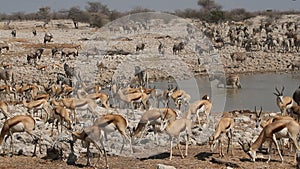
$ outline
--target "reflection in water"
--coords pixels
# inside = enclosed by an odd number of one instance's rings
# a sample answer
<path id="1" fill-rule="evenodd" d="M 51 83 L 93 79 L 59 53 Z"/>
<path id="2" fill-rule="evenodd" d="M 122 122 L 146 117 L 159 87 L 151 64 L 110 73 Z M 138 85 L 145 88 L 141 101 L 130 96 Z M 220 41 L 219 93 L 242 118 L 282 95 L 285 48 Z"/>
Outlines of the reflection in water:
<path id="1" fill-rule="evenodd" d="M 262 106 L 264 111 L 268 111 L 277 112 L 279 111 L 276 104 L 276 97 L 273 93 L 276 86 L 281 89 L 282 86 L 285 86 L 284 95 L 292 96 L 293 92 L 297 89 L 300 84 L 300 73 L 293 73 L 289 74 L 285 73 L 263 73 L 265 74 L 244 75 L 240 75 L 241 85 L 242 83 L 242 89 L 232 89 L 216 88 L 217 80 L 211 82 L 205 77 L 177 82 L 180 88 L 184 90 L 191 95 L 191 102 L 200 99 L 203 95 L 207 94 L 211 97 L 213 104 L 213 112 L 218 112 L 245 109 L 253 110 L 255 106 L 259 107 Z M 168 84 L 165 82 L 156 82 L 155 84 L 157 88 L 166 89 Z M 196 90 L 194 86 L 198 86 Z"/>

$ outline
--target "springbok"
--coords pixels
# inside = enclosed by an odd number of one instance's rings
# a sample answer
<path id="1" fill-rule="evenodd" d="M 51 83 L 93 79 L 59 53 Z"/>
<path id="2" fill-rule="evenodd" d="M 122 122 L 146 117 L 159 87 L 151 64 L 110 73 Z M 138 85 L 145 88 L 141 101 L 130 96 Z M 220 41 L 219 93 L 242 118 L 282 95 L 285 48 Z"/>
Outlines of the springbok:
<path id="1" fill-rule="evenodd" d="M 63 122 L 65 122 L 69 125 L 65 126 L 68 130 L 72 130 L 72 123 L 70 118 L 70 114 L 69 111 L 62 106 L 58 105 L 57 105 L 53 107 L 53 112 L 51 114 L 52 117 L 49 118 L 53 120 L 51 135 L 51 136 L 53 135 L 53 131 L 54 125 L 55 123 L 58 132 L 59 134 L 58 126 L 58 122 L 60 122 L 61 126 L 61 131 L 60 131 L 62 134 L 62 129 L 64 125 L 63 126 Z M 56 119 L 56 124 L 55 122 Z"/>
<path id="2" fill-rule="evenodd" d="M 105 93 L 103 93 L 97 92 L 85 95 L 81 95 L 80 91 L 81 91 L 80 89 L 77 93 L 78 97 L 81 98 L 86 98 L 94 100 L 97 103 L 101 103 L 106 109 L 110 108 L 109 103 L 109 95 Z"/>
<path id="3" fill-rule="evenodd" d="M 161 124 L 161 119 L 162 115 L 167 118 L 171 118 L 171 120 L 175 120 L 177 116 L 177 114 L 173 109 L 169 108 L 158 108 L 154 109 L 151 109 L 145 112 L 142 116 L 136 128 L 134 128 L 133 136 L 131 137 L 136 138 L 137 138 L 140 132 L 140 140 L 141 140 L 144 134 L 145 130 L 146 127 L 150 124 L 152 127 L 154 131 L 156 143 L 158 144 L 157 131 L 155 126 Z"/>
<path id="4" fill-rule="evenodd" d="M 23 105 L 27 108 L 29 113 L 30 113 L 31 110 L 32 112 L 32 116 L 33 116 L 35 111 L 44 110 L 46 114 L 46 122 L 48 119 L 50 114 L 49 111 L 50 105 L 47 100 L 43 99 L 37 100 L 32 101 L 27 103 L 25 99 L 22 100 Z M 42 117 L 42 111 L 41 113 L 41 119 Z"/>
<path id="5" fill-rule="evenodd" d="M 175 119 L 172 117 L 167 117 L 162 115 L 164 114 L 161 114 L 162 121 L 160 129 L 162 131 L 164 131 L 164 129 L 169 136 L 170 142 L 170 155 L 169 159 L 172 160 L 172 150 L 173 138 L 176 137 L 177 137 L 178 141 L 177 145 L 179 150 L 181 154 L 181 157 L 184 158 L 184 156 L 180 147 L 180 133 L 185 132 L 186 135 L 185 140 L 186 147 L 185 152 L 185 156 L 189 155 L 188 154 L 188 147 L 190 139 L 192 123 L 191 121 L 185 118 L 177 119 L 173 120 Z"/>
<path id="6" fill-rule="evenodd" d="M 257 149 L 266 141 L 270 143 L 269 146 L 269 150 L 270 150 L 271 150 L 272 142 L 275 144 L 282 162 L 283 162 L 283 159 L 277 141 L 276 136 L 275 134 L 280 131 L 286 129 L 288 134 L 288 135 L 293 142 L 298 151 L 300 150 L 300 146 L 299 146 L 297 141 L 298 135 L 300 131 L 300 124 L 290 117 L 288 118 L 282 118 L 282 117 L 277 120 L 265 126 L 256 140 L 253 144 L 249 143 L 246 144 L 245 141 L 240 139 L 239 142 L 243 149 L 249 156 L 251 160 L 255 162 Z M 270 151 L 269 152 L 269 157 L 267 161 L 267 163 L 271 160 L 271 155 Z"/>
<path id="7" fill-rule="evenodd" d="M 222 117 L 218 123 L 215 129 L 215 134 L 214 132 L 213 136 L 209 137 L 209 144 L 212 152 L 216 144 L 216 141 L 220 142 L 219 143 L 220 149 L 220 153 L 218 154 L 222 157 L 224 156 L 223 152 L 222 139 L 223 141 L 223 136 L 225 133 L 228 139 L 227 152 L 228 155 L 230 147 L 230 146 L 232 143 L 232 138 L 233 134 L 232 133 L 234 125 L 235 125 L 234 120 L 232 117 L 228 117 L 224 116 L 226 117 Z M 232 149 L 231 150 L 231 154 L 233 154 Z"/>
<path id="8" fill-rule="evenodd" d="M 101 149 L 97 143 L 98 142 L 100 142 L 105 158 L 106 167 L 107 169 L 109 168 L 107 160 L 107 156 L 106 151 L 104 145 L 104 132 L 97 126 L 93 125 L 83 129 L 82 131 L 76 131 L 72 132 L 73 141 L 71 142 L 74 144 L 78 138 L 86 143 L 87 153 L 86 158 L 87 156 L 87 164 L 85 165 L 89 166 L 91 165 L 90 160 L 90 143 L 93 143 L 101 155 Z M 71 146 L 71 152 L 74 152 L 73 146 Z M 100 159 L 100 154 L 97 161 L 97 163 L 98 163 Z"/>
<path id="9" fill-rule="evenodd" d="M 176 106 L 176 108 L 178 108 L 180 110 L 182 104 L 185 104 L 185 106 L 189 106 L 190 102 L 191 96 L 183 90 L 178 90 L 175 88 L 174 90 L 170 90 L 169 93 L 169 97 L 170 95 L 173 100 Z"/>
<path id="10" fill-rule="evenodd" d="M 132 145 L 131 141 L 130 136 L 126 130 L 128 123 L 126 119 L 121 115 L 117 114 L 105 114 L 107 115 L 103 115 L 103 116 L 96 119 L 93 125 L 98 127 L 102 129 L 104 132 L 105 139 L 107 140 L 107 134 L 116 130 L 120 131 L 119 132 L 123 137 L 123 144 L 121 150 L 120 148 L 120 152 L 121 154 L 124 147 L 125 141 L 126 139 L 128 142 L 129 140 L 131 153 L 133 153 Z"/>
<path id="11" fill-rule="evenodd" d="M 123 90 L 121 87 L 118 92 L 118 97 L 119 95 L 120 100 L 128 104 L 131 104 L 131 106 L 133 113 L 133 118 L 135 118 L 134 107 L 134 103 L 142 103 L 142 104 L 147 111 L 149 108 L 148 102 L 149 98 L 149 97 L 150 96 L 145 93 L 141 92 L 125 94 L 124 95 Z"/>
<path id="12" fill-rule="evenodd" d="M 211 111 L 212 107 L 212 104 L 208 96 L 207 95 L 203 96 L 201 100 L 198 100 L 190 104 L 189 108 L 185 114 L 184 117 L 193 121 L 194 121 L 193 118 L 195 114 L 198 120 L 198 125 L 200 125 L 200 118 L 199 113 L 203 113 L 204 112 L 206 116 L 206 120 L 209 121 L 209 115 Z"/>
<path id="13" fill-rule="evenodd" d="M 35 143 L 33 155 L 34 157 L 36 154 L 36 147 L 37 143 L 40 143 L 36 140 L 39 140 L 39 137 L 32 133 L 33 130 L 35 130 L 36 124 L 35 120 L 29 115 L 17 115 L 13 117 L 8 119 L 5 121 L 1 131 L 0 138 L 0 149 L 2 149 L 2 146 L 3 140 L 6 141 L 8 137 L 11 137 L 11 149 L 13 146 L 13 138 L 12 134 L 18 132 L 25 132 L 29 134 L 33 139 Z M 41 154 L 41 148 L 39 144 L 39 146 L 40 152 Z"/>
<path id="14" fill-rule="evenodd" d="M 93 114 L 95 116 L 97 116 L 96 109 L 97 105 L 93 100 L 85 98 L 86 99 L 68 98 L 63 98 L 58 102 L 54 99 L 51 100 L 51 103 L 56 106 L 58 105 L 63 106 L 72 111 L 73 113 L 73 123 L 77 124 L 76 123 L 76 110 L 87 110 Z"/>
<path id="15" fill-rule="evenodd" d="M 275 87 L 276 93 L 275 92 L 273 93 L 276 97 L 276 101 L 277 105 L 281 112 L 281 115 L 286 115 L 287 110 L 291 108 L 294 103 L 293 98 L 289 96 L 283 96 L 284 86 L 283 86 L 281 91 L 280 93 L 278 89 L 276 88 L 278 87 Z"/>

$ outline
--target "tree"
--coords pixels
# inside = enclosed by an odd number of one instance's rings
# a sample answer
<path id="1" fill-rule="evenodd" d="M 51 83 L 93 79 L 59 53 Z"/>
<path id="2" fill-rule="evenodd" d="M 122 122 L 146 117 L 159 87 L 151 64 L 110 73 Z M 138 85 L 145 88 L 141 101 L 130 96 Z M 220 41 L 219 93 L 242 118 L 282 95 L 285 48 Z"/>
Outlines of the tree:
<path id="1" fill-rule="evenodd" d="M 88 6 L 86 8 L 87 12 L 92 13 L 101 13 L 107 15 L 111 14 L 110 13 L 110 11 L 108 7 L 106 6 L 108 5 L 103 5 L 102 3 L 98 2 L 87 2 Z"/>
<path id="2" fill-rule="evenodd" d="M 198 5 L 202 7 L 202 9 L 208 11 L 215 10 L 219 10 L 221 9 L 221 5 L 217 4 L 214 0 L 198 0 Z"/>

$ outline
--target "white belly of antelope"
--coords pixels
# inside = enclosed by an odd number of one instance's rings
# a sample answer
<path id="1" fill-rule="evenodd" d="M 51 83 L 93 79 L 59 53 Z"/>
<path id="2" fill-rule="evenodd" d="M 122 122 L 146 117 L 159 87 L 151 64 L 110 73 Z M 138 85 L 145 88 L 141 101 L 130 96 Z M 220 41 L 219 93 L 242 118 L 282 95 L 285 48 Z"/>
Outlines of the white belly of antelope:
<path id="1" fill-rule="evenodd" d="M 25 130 L 23 123 L 18 123 L 12 127 L 11 128 L 10 130 L 14 133 L 15 132 L 24 132 Z"/>

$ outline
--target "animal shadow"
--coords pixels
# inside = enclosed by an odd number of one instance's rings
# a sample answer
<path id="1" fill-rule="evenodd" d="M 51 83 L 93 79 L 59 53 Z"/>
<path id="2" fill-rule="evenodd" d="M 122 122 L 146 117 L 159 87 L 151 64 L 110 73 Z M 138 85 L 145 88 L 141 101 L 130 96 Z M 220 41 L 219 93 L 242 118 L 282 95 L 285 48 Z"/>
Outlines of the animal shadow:
<path id="1" fill-rule="evenodd" d="M 151 156 L 144 158 L 140 158 L 141 161 L 152 159 L 164 159 L 169 158 L 170 154 L 171 153 L 166 152 L 162 152 L 164 153 L 161 153 Z"/>
<path id="2" fill-rule="evenodd" d="M 205 160 L 209 158 L 215 153 L 204 152 L 202 152 L 194 156 L 196 158 L 199 160 L 203 161 L 207 161 Z"/>

